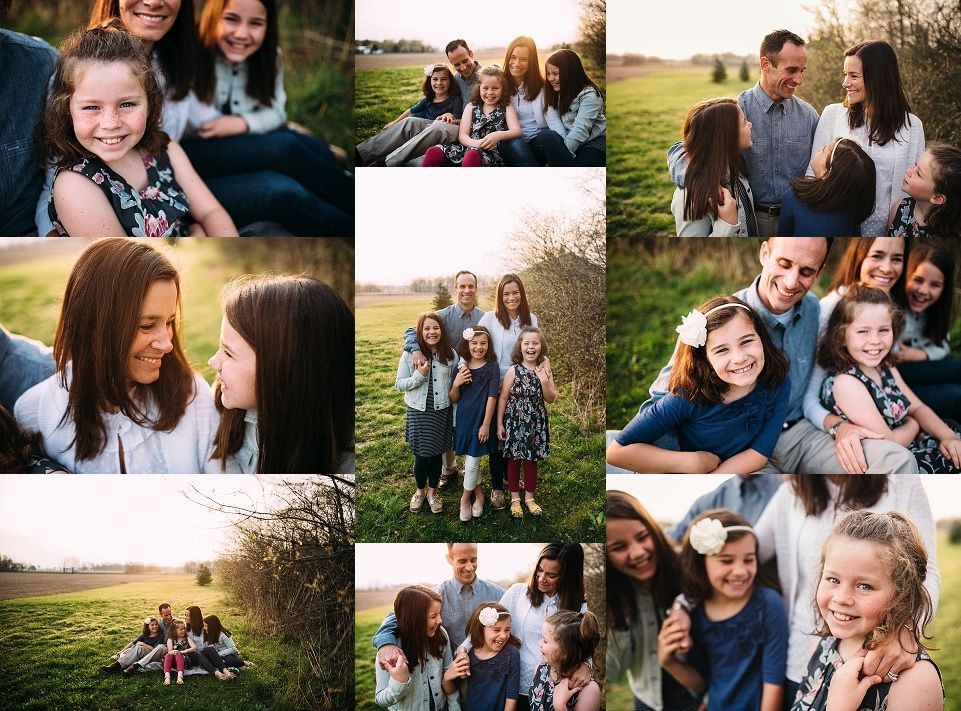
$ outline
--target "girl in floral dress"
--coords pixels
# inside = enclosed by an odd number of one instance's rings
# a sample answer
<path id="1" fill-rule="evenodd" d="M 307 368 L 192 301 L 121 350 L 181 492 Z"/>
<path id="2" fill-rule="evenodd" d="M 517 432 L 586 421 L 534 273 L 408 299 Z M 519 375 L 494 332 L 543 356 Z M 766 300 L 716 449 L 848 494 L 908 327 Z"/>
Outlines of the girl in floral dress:
<path id="1" fill-rule="evenodd" d="M 565 610 L 550 615 L 543 624 L 540 648 L 544 661 L 534 673 L 529 696 L 529 711 L 553 711 L 558 708 L 564 708 L 570 711 L 599 711 L 601 698 L 600 689 L 596 681 L 591 680 L 583 690 L 572 693 L 569 684 L 570 675 L 582 664 L 591 657 L 600 639 L 600 630 L 596 617 L 590 612 L 576 612 Z"/>
<path id="2" fill-rule="evenodd" d="M 512 355 L 513 366 L 507 370 L 502 382 L 498 405 L 498 438 L 504 442 L 503 455 L 507 461 L 508 487 L 511 494 L 511 514 L 516 518 L 524 517 L 519 488 L 521 464 L 524 469 L 525 504 L 532 515 L 540 515 L 543 509 L 533 500 L 537 482 L 537 462 L 545 460 L 549 453 L 549 428 L 546 404 L 556 401 L 557 392 L 547 354 L 547 345 L 538 329 L 534 327 L 523 327 Z"/>
<path id="3" fill-rule="evenodd" d="M 496 64 L 480 69 L 477 83 L 465 108 L 460 123 L 459 144 L 432 146 L 425 154 L 423 165 L 428 168 L 458 164 L 466 167 L 503 166 L 503 161 L 496 149 L 499 142 L 521 137 L 521 130 L 516 111 L 510 103 L 509 85 L 503 72 Z"/>
<path id="4" fill-rule="evenodd" d="M 838 521 L 822 550 L 818 585 L 815 598 L 817 633 L 823 638 L 814 650 L 790 711 L 868 711 L 908 709 L 915 711 L 941 711 L 944 706 L 944 692 L 939 670 L 926 651 L 925 630 L 933 615 L 932 600 L 924 585 L 928 557 L 925 545 L 916 526 L 900 512 L 876 513 L 860 509 Z M 918 650 L 915 664 L 896 673 L 888 672 L 886 676 L 860 676 L 866 651 L 898 639 L 906 647 Z"/>
<path id="5" fill-rule="evenodd" d="M 822 405 L 850 422 L 883 434 L 889 439 L 909 448 L 916 457 L 920 471 L 930 473 L 961 473 L 961 432 L 947 424 L 909 388 L 896 368 L 891 352 L 894 340 L 900 333 L 903 317 L 884 291 L 860 284 L 851 285 L 832 313 L 817 352 L 817 362 L 829 372 L 820 392 Z"/>
<path id="6" fill-rule="evenodd" d="M 76 32 L 64 43 L 45 111 L 44 138 L 46 160 L 58 170 L 47 211 L 59 235 L 96 236 L 237 236 L 237 229 L 226 212 L 201 180 L 183 151 L 159 128 L 165 100 L 141 40 L 123 30 L 118 19 L 105 26 Z"/>

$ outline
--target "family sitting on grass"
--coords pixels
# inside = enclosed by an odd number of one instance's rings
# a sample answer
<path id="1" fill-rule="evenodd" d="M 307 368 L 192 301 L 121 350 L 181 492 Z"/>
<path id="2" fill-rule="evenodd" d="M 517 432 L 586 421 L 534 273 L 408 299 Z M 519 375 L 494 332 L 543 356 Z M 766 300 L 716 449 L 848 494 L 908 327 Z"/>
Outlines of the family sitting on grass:
<path id="1" fill-rule="evenodd" d="M 455 72 L 445 62 L 425 66 L 422 88 L 424 98 L 384 126 L 384 130 L 356 147 L 356 165 L 375 166 L 397 166 L 421 163 L 425 166 L 556 166 L 603 167 L 606 163 L 606 122 L 601 91 L 588 76 L 578 55 L 570 49 L 561 49 L 548 56 L 542 76 L 535 43 L 531 38 L 522 36 L 513 40 L 507 48 L 503 67 L 492 65 L 482 68 L 464 39 L 456 39 L 446 46 L 447 57 Z"/>
<path id="2" fill-rule="evenodd" d="M 164 670 L 164 685 L 170 685 L 172 670 L 177 669 L 176 684 L 184 684 L 184 674 L 210 673 L 223 682 L 235 678 L 241 668 L 253 666 L 253 662 L 242 660 L 230 632 L 216 615 L 203 616 L 199 606 L 190 606 L 185 609 L 183 620 L 173 619 L 170 603 L 162 603 L 158 608 L 161 617 L 149 616 L 145 618 L 141 635 L 111 657 L 112 661 L 100 668 L 103 673 L 120 673 L 128 675 L 138 672 Z"/>

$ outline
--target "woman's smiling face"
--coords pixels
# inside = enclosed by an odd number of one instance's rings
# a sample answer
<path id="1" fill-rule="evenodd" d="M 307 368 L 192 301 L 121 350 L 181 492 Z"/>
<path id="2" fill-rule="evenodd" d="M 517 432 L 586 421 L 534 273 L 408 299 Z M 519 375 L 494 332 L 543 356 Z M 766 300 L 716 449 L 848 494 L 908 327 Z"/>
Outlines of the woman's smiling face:
<path id="1" fill-rule="evenodd" d="M 180 10 L 181 0 L 120 0 L 119 7 L 119 16 L 125 28 L 132 34 L 152 44 L 162 39 L 172 27 Z"/>
<path id="2" fill-rule="evenodd" d="M 177 306 L 178 291 L 175 282 L 171 280 L 155 280 L 148 288 L 141 309 L 136 332 L 128 352 L 126 377 L 129 385 L 138 384 L 147 385 L 159 380 L 163 356 L 173 351 L 173 337 Z"/>

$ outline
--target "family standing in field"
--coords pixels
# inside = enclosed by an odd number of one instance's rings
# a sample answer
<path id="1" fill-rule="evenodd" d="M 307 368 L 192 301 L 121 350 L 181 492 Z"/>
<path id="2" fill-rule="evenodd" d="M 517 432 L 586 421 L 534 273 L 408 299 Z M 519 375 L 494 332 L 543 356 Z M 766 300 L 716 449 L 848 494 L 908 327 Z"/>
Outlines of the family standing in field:
<path id="1" fill-rule="evenodd" d="M 212 387 L 190 366 L 182 344 L 181 276 L 165 255 L 145 241 L 112 237 L 92 242 L 77 259 L 67 284 L 52 349 L 1 329 L 4 348 L 0 353 L 4 472 L 59 470 L 77 473 L 353 473 L 354 388 L 353 315 L 341 296 L 323 282 L 308 276 L 266 275 L 240 277 L 223 286 L 219 348 L 207 361 L 217 375 Z"/>
<path id="2" fill-rule="evenodd" d="M 843 236 L 956 237 L 961 235 L 961 149 L 933 141 L 926 146 L 922 121 L 912 113 L 902 84 L 896 53 L 886 41 L 864 41 L 845 50 L 843 60 L 844 103 L 826 105 L 821 115 L 807 102 L 795 96 L 808 64 L 804 40 L 788 30 L 777 30 L 764 37 L 760 49 L 760 80 L 736 99 L 720 98 L 702 101 L 689 110 L 683 129 L 683 139 L 668 150 L 668 166 L 675 189 L 671 205 L 678 236 Z"/>
<path id="3" fill-rule="evenodd" d="M 419 163 L 429 167 L 452 166 L 554 166 L 603 167 L 606 163 L 606 124 L 603 95 L 586 72 L 578 54 L 567 48 L 551 53 L 541 70 L 534 39 L 523 36 L 515 38 L 507 48 L 503 68 L 496 65 L 481 67 L 464 39 L 455 39 L 445 47 L 449 64 L 439 63 L 425 66 L 422 90 L 425 97 L 384 126 L 383 131 L 356 146 L 357 165 L 399 166 Z"/>
<path id="4" fill-rule="evenodd" d="M 507 504 L 502 486 L 506 472 L 512 517 L 523 518 L 525 506 L 532 516 L 540 516 L 543 510 L 534 497 L 538 481 L 538 464 L 549 456 L 549 430 L 546 404 L 554 402 L 557 394 L 546 341 L 529 306 L 523 283 L 515 273 L 501 276 L 495 291 L 494 311 L 485 313 L 476 306 L 477 276 L 468 271 L 459 271 L 455 277 L 456 302 L 438 312 L 424 312 L 418 318 L 415 328 L 407 329 L 395 383 L 407 406 L 406 439 L 414 455 L 413 469 L 416 487 L 408 509 L 417 514 L 425 502 L 435 515 L 444 510 L 440 492 L 456 479 L 458 471 L 455 454 L 464 456 L 464 478 L 459 517 L 463 523 L 483 516 L 485 499 L 480 470 L 481 460 L 487 456 L 491 480 L 491 507 L 502 510 Z"/>
<path id="5" fill-rule="evenodd" d="M 216 615 L 204 616 L 198 606 L 187 606 L 182 620 L 173 619 L 170 603 L 161 603 L 158 607 L 159 617 L 149 616 L 144 619 L 142 633 L 110 658 L 111 662 L 100 668 L 103 673 L 121 673 L 127 676 L 139 672 L 163 670 L 163 685 L 171 685 L 171 673 L 176 672 L 175 684 L 184 684 L 184 674 L 210 673 L 223 682 L 237 677 L 241 669 L 252 667 L 253 663 L 242 659 L 230 632 Z"/>
<path id="6" fill-rule="evenodd" d="M 942 711 L 945 698 L 939 669 L 929 655 L 930 644 L 925 634 L 937 608 L 941 579 L 935 560 L 935 528 L 928 499 L 917 477 L 788 476 L 761 474 L 734 476 L 697 500 L 682 521 L 666 532 L 636 497 L 614 489 L 607 492 L 607 672 L 609 682 L 627 677 L 637 710 L 694 711 L 705 706 L 710 711 L 748 710 L 783 711 L 908 709 Z"/>
<path id="7" fill-rule="evenodd" d="M 18 82 L 3 82 L 0 102 L 10 110 L 2 138 L 26 147 L 11 154 L 15 161 L 0 173 L 3 199 L 0 205 L 0 235 L 142 236 L 238 236 L 261 232 L 310 236 L 353 236 L 354 181 L 324 142 L 299 127 L 288 128 L 276 0 L 207 0 L 195 27 L 193 0 L 95 0 L 88 27 L 74 32 L 57 51 L 41 40 L 0 29 L 6 71 L 18 72 Z M 36 149 L 32 137 L 35 125 L 41 124 L 42 137 Z"/>
<path id="8" fill-rule="evenodd" d="M 948 358 L 947 336 L 955 317 L 952 305 L 957 266 L 948 243 L 899 237 L 849 238 L 828 292 L 819 302 L 810 291 L 825 264 L 834 238 L 772 238 L 762 243 L 759 253 L 761 272 L 752 284 L 730 296 L 719 296 L 702 303 L 681 319 L 675 353 L 650 387 L 651 397 L 608 447 L 607 463 L 635 472 L 860 474 L 961 473 L 961 362 Z"/>
<path id="9" fill-rule="evenodd" d="M 601 689 L 592 678 L 592 656 L 602 634 L 596 617 L 588 611 L 584 593 L 584 553 L 580 544 L 549 543 L 542 548 L 528 583 L 516 583 L 505 591 L 495 583 L 478 578 L 477 544 L 471 543 L 447 543 L 447 559 L 454 576 L 435 587 L 412 585 L 402 588 L 372 642 L 376 650 L 376 704 L 394 711 L 461 711 L 503 710 L 508 711 L 600 711 Z"/>

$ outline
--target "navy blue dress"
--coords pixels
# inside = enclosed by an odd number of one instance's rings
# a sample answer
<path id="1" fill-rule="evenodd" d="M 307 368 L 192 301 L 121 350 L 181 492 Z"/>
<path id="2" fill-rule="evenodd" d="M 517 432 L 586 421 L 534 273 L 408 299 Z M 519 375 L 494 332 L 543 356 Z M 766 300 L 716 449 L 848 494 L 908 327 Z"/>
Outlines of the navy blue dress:
<path id="1" fill-rule="evenodd" d="M 483 457 L 494 451 L 497 445 L 496 427 L 492 416 L 491 425 L 492 432 L 485 443 L 481 443 L 478 438 L 478 432 L 483 424 L 488 397 L 492 397 L 496 400 L 499 393 L 500 381 L 499 368 L 496 359 L 477 369 L 470 369 L 472 381 L 460 387 L 460 397 L 456 405 L 455 418 L 454 449 L 458 455 L 467 455 L 475 457 Z"/>
<path id="2" fill-rule="evenodd" d="M 793 187 L 789 187 L 783 195 L 779 221 L 778 236 L 824 236 L 828 237 L 861 235 L 860 223 L 856 221 L 853 210 L 818 211 L 801 201 L 794 192 Z"/>

